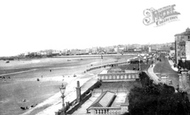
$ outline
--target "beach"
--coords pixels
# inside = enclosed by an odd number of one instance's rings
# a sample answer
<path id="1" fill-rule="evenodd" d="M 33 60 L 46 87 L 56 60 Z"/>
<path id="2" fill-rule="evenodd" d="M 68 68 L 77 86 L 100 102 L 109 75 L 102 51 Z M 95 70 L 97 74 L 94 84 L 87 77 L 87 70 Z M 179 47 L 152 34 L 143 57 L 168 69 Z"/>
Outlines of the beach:
<path id="1" fill-rule="evenodd" d="M 130 58 L 135 56 L 128 55 L 124 56 L 117 55 L 115 56 L 108 56 L 102 59 L 99 57 L 88 57 L 66 58 L 55 58 L 39 59 L 23 61 L 19 60 L 20 61 L 10 62 L 10 64 L 1 64 L 0 67 L 0 74 L 6 77 L 10 77 L 10 79 L 1 79 L 0 88 L 1 95 L 0 96 L 0 111 L 1 115 L 8 115 L 12 114 L 17 115 L 25 113 L 25 112 L 29 110 L 23 110 L 19 108 L 28 106 L 29 107 L 38 105 L 49 98 L 53 96 L 57 93 L 59 92 L 59 86 L 63 83 L 65 83 L 64 80 L 71 78 L 75 75 L 81 76 L 85 75 L 87 76 L 91 76 L 96 74 L 101 71 L 95 71 L 84 74 L 84 71 L 89 68 L 103 64 L 114 62 L 123 61 Z M 3 63 L 2 60 L 0 63 Z"/>

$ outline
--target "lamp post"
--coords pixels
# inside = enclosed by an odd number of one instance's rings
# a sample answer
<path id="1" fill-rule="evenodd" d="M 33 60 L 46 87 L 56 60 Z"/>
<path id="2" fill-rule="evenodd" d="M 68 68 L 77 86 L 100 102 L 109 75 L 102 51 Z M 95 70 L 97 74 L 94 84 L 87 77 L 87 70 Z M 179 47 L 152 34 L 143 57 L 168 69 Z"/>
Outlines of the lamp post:
<path id="1" fill-rule="evenodd" d="M 101 53 L 101 69 L 102 67 L 103 63 L 102 65 L 103 57 L 103 53 Z"/>
<path id="2" fill-rule="evenodd" d="M 64 110 L 65 109 L 64 98 L 65 96 L 64 95 L 66 87 L 62 84 L 60 88 L 60 91 L 62 95 L 61 94 L 62 102 L 62 109 Z"/>
<path id="3" fill-rule="evenodd" d="M 138 66 L 139 70 L 140 71 L 141 71 L 140 60 L 140 55 L 138 53 L 138 59 L 139 65 L 138 63 L 139 68 Z"/>

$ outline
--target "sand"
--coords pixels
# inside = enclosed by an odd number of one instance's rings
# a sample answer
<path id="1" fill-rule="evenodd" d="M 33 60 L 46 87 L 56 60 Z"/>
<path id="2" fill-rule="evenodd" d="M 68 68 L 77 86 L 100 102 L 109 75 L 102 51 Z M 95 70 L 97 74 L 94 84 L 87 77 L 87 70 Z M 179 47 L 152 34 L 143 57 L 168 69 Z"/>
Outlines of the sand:
<path id="1" fill-rule="evenodd" d="M 4 80 L 0 79 L 0 93 L 1 91 L 0 100 L 0 114 L 3 115 L 17 115 L 25 113 L 26 111 L 21 110 L 20 107 L 23 106 L 39 105 L 46 100 L 53 96 L 58 97 L 60 98 L 59 87 L 64 81 L 68 83 L 64 77 L 68 79 L 72 77 L 74 74 L 78 75 L 82 75 L 86 69 L 92 67 L 92 63 L 94 67 L 101 64 L 101 60 L 99 57 L 93 58 L 94 57 L 86 58 L 81 58 L 83 59 L 79 58 L 75 58 L 69 59 L 70 61 L 66 58 L 44 59 L 29 61 L 19 61 L 11 62 L 8 64 L 0 64 L 0 73 L 1 75 L 6 74 L 5 76 L 9 76 L 12 78 L 10 79 Z M 102 60 L 103 64 L 122 60 L 123 62 L 123 58 L 127 59 L 131 57 L 131 56 L 124 56 L 120 58 L 118 56 L 116 57 L 109 57 L 105 58 Z M 60 99 L 54 98 L 49 102 L 49 101 L 42 107 L 36 111 L 40 111 L 46 108 L 52 104 L 53 103 L 55 103 Z M 89 74 L 96 74 L 100 71 L 95 70 L 94 73 L 86 73 Z M 0 63 L 5 63 L 1 61 Z M 39 81 L 36 80 L 39 79 Z M 24 102 L 22 101 L 25 100 Z M 32 114 L 34 113 L 29 113 Z"/>

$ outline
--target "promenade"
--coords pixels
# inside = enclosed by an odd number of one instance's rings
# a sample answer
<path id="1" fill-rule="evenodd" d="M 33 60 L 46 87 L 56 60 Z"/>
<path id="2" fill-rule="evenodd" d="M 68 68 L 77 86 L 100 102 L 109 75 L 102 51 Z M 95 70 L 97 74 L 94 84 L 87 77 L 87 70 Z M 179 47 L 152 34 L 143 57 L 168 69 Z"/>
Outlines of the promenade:
<path id="1" fill-rule="evenodd" d="M 85 91 L 95 83 L 97 82 L 97 80 L 93 74 L 89 74 L 85 76 L 71 77 L 66 79 L 68 80 L 64 80 L 67 84 L 65 94 L 65 102 L 71 102 L 76 99 L 76 91 L 77 81 L 80 81 L 81 89 L 81 93 L 85 92 Z M 41 103 L 35 107 L 24 113 L 21 115 L 30 115 L 34 114 L 39 115 L 54 115 L 58 110 L 62 108 L 62 104 L 61 93 L 59 92 L 53 96 Z M 35 110 L 42 109 L 43 107 L 44 109 L 36 113 Z"/>

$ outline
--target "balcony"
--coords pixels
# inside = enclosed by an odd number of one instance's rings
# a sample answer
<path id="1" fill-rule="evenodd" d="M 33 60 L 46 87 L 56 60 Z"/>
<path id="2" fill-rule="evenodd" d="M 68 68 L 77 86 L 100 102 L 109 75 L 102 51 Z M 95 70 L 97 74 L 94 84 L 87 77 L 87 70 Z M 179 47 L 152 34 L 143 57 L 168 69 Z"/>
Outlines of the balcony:
<path id="1" fill-rule="evenodd" d="M 126 112 L 128 112 L 128 107 L 126 106 L 122 107 L 91 107 L 89 111 L 91 114 L 92 115 L 118 115 L 122 114 Z"/>

